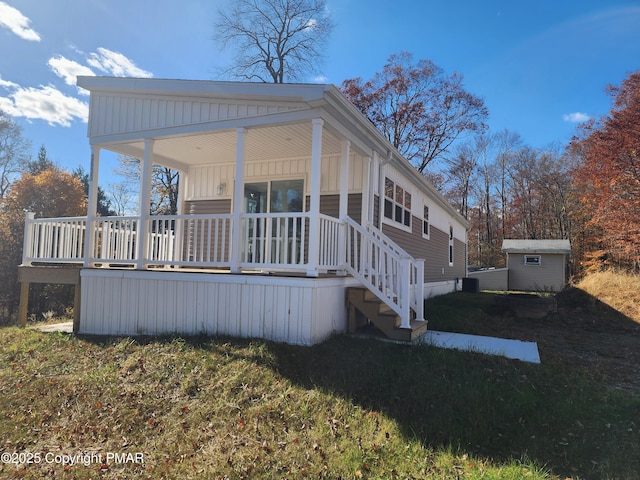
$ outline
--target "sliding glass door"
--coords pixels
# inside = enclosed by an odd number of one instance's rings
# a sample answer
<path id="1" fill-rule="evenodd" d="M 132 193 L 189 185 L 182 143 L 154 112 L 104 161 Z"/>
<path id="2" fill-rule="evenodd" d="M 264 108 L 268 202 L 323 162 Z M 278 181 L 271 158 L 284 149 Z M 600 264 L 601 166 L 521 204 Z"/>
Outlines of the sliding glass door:
<path id="1" fill-rule="evenodd" d="M 264 264 L 282 264 L 301 263 L 304 256 L 302 251 L 305 225 L 300 217 L 273 215 L 266 217 L 253 216 L 252 214 L 274 214 L 304 212 L 304 181 L 300 179 L 280 180 L 268 182 L 245 183 L 244 202 L 244 211 L 248 214 L 246 228 L 247 240 L 246 261 L 251 263 Z"/>

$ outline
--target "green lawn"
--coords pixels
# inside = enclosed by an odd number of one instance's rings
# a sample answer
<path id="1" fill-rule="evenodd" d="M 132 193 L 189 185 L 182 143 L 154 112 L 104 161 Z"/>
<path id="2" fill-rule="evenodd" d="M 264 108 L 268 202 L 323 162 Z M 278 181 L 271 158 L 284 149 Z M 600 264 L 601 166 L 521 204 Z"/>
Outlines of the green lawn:
<path id="1" fill-rule="evenodd" d="M 3 460 L 39 454 L 39 464 L 0 465 L 2 478 L 131 478 L 386 478 L 447 479 L 637 478 L 640 467 L 640 398 L 605 388 L 585 372 L 420 346 L 409 346 L 341 336 L 311 348 L 254 341 L 223 339 L 91 339 L 12 328 L 0 329 L 0 426 Z M 62 466 L 54 455 L 75 455 L 88 452 L 95 455 L 86 465 Z M 131 454 L 128 464 L 114 461 L 114 454 Z M 111 453 L 108 465 L 94 461 Z"/>

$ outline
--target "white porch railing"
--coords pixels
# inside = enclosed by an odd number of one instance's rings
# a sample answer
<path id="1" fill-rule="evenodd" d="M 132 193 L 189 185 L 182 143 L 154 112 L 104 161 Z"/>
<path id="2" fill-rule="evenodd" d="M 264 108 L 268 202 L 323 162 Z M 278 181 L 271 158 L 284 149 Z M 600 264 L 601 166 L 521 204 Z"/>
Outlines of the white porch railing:
<path id="1" fill-rule="evenodd" d="M 349 273 L 356 278 L 397 313 L 401 318 L 401 328 L 410 328 L 411 315 L 409 310 L 414 309 L 417 320 L 424 320 L 423 288 L 424 278 L 424 259 L 415 259 L 399 249 L 394 242 L 379 231 L 374 236 L 369 230 L 347 217 L 346 222 L 346 267 Z"/>
<path id="2" fill-rule="evenodd" d="M 242 240 L 241 261 L 241 267 L 254 268 L 303 268 L 307 263 L 308 255 L 307 251 L 309 223 L 309 214 L 305 212 L 297 213 L 277 213 L 245 214 L 241 215 Z"/>
<path id="3" fill-rule="evenodd" d="M 86 217 L 74 217 L 47 219 L 35 219 L 33 213 L 27 213 L 26 218 L 22 265 L 29 265 L 35 261 L 63 263 L 82 263 L 84 258 L 84 238 L 86 230 Z"/>
<path id="4" fill-rule="evenodd" d="M 147 226 L 148 235 L 143 253 L 143 264 L 150 266 L 214 267 L 229 268 L 232 248 L 240 248 L 240 267 L 249 269 L 278 270 L 305 270 L 308 266 L 308 238 L 310 215 L 307 211 L 298 213 L 242 214 L 240 239 L 232 239 L 232 215 L 180 215 L 151 217 Z M 372 227 L 365 228 L 349 218 L 344 221 L 320 214 L 320 245 L 318 269 L 323 270 L 345 270 L 356 278 L 401 316 L 403 328 L 410 328 L 410 309 L 414 310 L 417 319 L 424 319 L 423 294 L 424 260 L 414 259 L 390 239 Z M 84 250 L 87 221 L 86 217 L 47 219 L 35 219 L 31 212 L 26 217 L 23 264 L 28 266 L 34 262 L 65 263 L 82 263 L 86 260 Z M 92 240 L 93 250 L 88 256 L 89 264 L 135 266 L 140 217 L 99 217 L 92 223 L 89 234 L 94 236 Z"/>
<path id="5" fill-rule="evenodd" d="M 93 224 L 93 228 L 90 234 L 94 235 L 93 243 L 94 247 L 94 251 L 90 255 L 90 262 L 95 263 L 124 264 L 126 265 L 131 264 L 137 260 L 137 252 L 136 247 L 138 226 L 140 221 L 138 217 L 122 217 L 98 217 Z"/>
<path id="6" fill-rule="evenodd" d="M 162 265 L 223 268 L 230 266 L 231 224 L 232 214 L 224 215 L 180 215 L 151 217 L 149 221 L 148 238 L 145 254 L 145 264 L 152 265 Z"/>

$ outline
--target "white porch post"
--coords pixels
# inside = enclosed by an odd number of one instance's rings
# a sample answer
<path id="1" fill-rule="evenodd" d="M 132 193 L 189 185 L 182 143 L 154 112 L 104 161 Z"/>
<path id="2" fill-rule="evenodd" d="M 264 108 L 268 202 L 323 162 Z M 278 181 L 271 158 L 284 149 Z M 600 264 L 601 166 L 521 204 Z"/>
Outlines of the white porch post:
<path id="1" fill-rule="evenodd" d="M 150 214 L 151 192 L 151 181 L 153 165 L 153 152 L 154 140 L 146 137 L 144 155 L 141 167 L 141 184 L 139 202 L 139 222 L 137 228 L 137 254 L 136 269 L 141 270 L 145 268 L 145 260 L 147 256 L 148 232 Z"/>
<path id="2" fill-rule="evenodd" d="M 341 143 L 341 158 L 340 181 L 339 215 L 339 219 L 344 219 L 348 213 L 348 197 L 349 175 L 350 145 L 350 141 L 344 139 Z"/>
<path id="3" fill-rule="evenodd" d="M 371 225 L 373 222 L 373 207 L 374 197 L 373 192 L 372 157 L 365 157 L 365 165 L 363 175 L 362 202 L 362 210 L 361 214 L 362 216 L 361 225 Z"/>
<path id="4" fill-rule="evenodd" d="M 340 183 L 339 204 L 339 218 L 343 223 L 340 228 L 338 240 L 339 244 L 338 249 L 339 262 L 342 266 L 346 264 L 346 228 L 344 223 L 348 215 L 348 199 L 350 151 L 350 141 L 344 139 L 341 143 Z M 339 272 L 342 275 L 346 275 L 346 270 Z"/>
<path id="5" fill-rule="evenodd" d="M 321 170 L 322 140 L 322 135 L 324 120 L 317 118 L 312 120 L 312 140 L 311 165 L 309 223 L 308 259 L 307 276 L 316 278 L 319 274 L 318 269 L 320 241 L 320 224 L 319 220 L 320 206 Z"/>
<path id="6" fill-rule="evenodd" d="M 182 220 L 177 220 L 175 223 L 175 236 L 172 257 L 174 260 L 181 261 L 183 260 L 183 224 Z M 186 170 L 179 170 L 178 177 L 178 192 L 177 215 L 183 215 L 184 211 L 184 203 L 185 187 L 187 184 L 187 180 L 188 174 Z"/>
<path id="7" fill-rule="evenodd" d="M 245 247 L 242 243 L 242 234 L 241 215 L 243 210 L 244 188 L 245 156 L 245 145 L 247 130 L 239 127 L 236 131 L 236 166 L 233 201 L 233 213 L 231 239 L 231 262 L 230 269 L 232 273 L 240 273 L 241 249 Z"/>
<path id="8" fill-rule="evenodd" d="M 91 146 L 91 156 L 88 195 L 87 220 L 84 241 L 84 267 L 88 269 L 91 265 L 91 259 L 94 253 L 96 236 L 95 233 L 95 223 L 97 215 L 98 187 L 98 177 L 100 158 L 100 147 L 96 146 Z"/>

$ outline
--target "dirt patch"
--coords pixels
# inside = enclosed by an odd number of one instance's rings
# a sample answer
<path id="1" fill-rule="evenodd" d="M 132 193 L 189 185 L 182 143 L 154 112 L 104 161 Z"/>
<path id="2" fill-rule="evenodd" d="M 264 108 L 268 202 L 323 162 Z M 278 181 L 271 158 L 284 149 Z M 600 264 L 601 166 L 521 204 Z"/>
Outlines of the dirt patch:
<path id="1" fill-rule="evenodd" d="M 552 313 L 543 319 L 530 319 L 517 317 L 510 311 L 501 312 L 503 318 L 493 325 L 491 335 L 506 338 L 511 338 L 537 342 L 542 362 L 562 368 L 585 369 L 605 385 L 640 395 L 640 323 L 590 296 L 580 289 L 570 288 L 557 295 L 557 312 Z"/>

